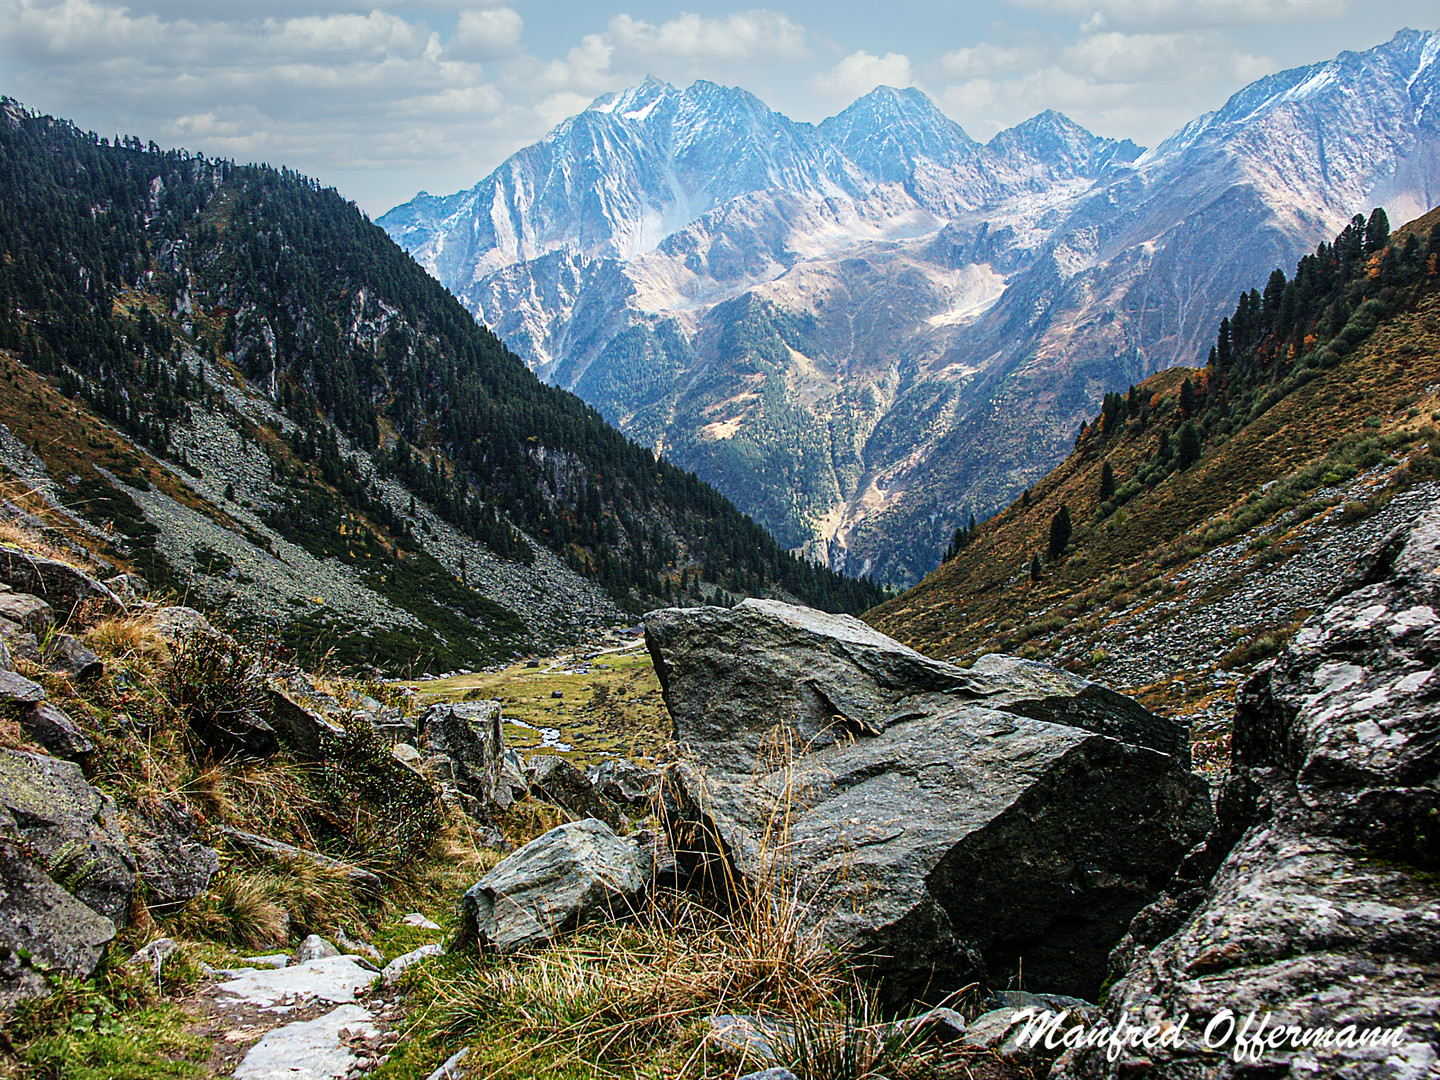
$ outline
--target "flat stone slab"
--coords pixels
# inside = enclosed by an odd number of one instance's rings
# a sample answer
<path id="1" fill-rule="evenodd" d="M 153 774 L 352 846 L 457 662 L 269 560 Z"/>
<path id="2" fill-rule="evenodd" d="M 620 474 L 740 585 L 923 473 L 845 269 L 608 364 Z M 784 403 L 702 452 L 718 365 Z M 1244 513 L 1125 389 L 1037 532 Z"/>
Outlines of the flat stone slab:
<path id="1" fill-rule="evenodd" d="M 342 1080 L 361 1057 L 342 1041 L 342 1032 L 369 1037 L 379 1035 L 371 1014 L 359 1005 L 345 1004 L 317 1019 L 285 1025 L 266 1034 L 246 1055 L 234 1072 L 234 1080 Z"/>
<path id="2" fill-rule="evenodd" d="M 299 1004 L 313 1000 L 343 1004 L 354 1003 L 358 992 L 370 987 L 379 976 L 365 967 L 354 956 L 343 955 L 325 957 L 281 969 L 235 969 L 228 980 L 217 985 L 217 991 L 241 1003 L 272 1011 L 287 1011 Z"/>

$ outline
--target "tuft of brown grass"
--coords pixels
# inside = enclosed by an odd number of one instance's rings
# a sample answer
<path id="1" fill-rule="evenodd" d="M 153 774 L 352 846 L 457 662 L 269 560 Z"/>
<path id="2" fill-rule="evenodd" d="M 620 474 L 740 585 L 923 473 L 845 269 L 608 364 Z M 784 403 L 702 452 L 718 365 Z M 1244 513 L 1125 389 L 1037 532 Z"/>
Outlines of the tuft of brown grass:
<path id="1" fill-rule="evenodd" d="M 214 880 L 209 894 L 194 901 L 165 921 L 175 935 L 187 938 L 222 941 L 241 947 L 255 949 L 284 943 L 289 936 L 290 922 L 288 914 L 275 898 L 275 876 L 260 870 L 232 867 L 223 870 Z"/>

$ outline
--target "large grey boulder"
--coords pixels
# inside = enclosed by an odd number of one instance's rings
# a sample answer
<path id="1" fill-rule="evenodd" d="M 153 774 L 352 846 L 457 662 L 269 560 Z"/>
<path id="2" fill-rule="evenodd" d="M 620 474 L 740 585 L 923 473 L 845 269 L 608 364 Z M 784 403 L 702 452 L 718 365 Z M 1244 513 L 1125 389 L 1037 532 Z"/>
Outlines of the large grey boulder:
<path id="1" fill-rule="evenodd" d="M 152 908 L 164 908 L 182 904 L 206 892 L 214 875 L 219 871 L 220 862 L 217 850 L 198 840 L 199 824 L 189 810 L 179 803 L 163 803 L 156 814 L 132 817 L 132 822 L 143 835 L 132 843 L 140 878 L 146 886 L 147 902 Z"/>
<path id="2" fill-rule="evenodd" d="M 735 608 L 704 607 L 653 611 L 645 616 L 645 639 L 679 738 L 707 763 L 748 772 L 756 757 L 780 732 L 794 749 L 819 749 L 845 738 L 879 734 L 900 705 L 933 695 L 952 701 L 971 701 L 1035 719 L 1078 727 L 1167 753 L 1188 764 L 1188 730 L 1174 721 L 1154 715 L 1129 698 L 1068 673 L 1012 657 L 988 656 L 968 670 L 921 655 L 853 617 L 826 613 L 773 600 L 747 599 Z"/>
<path id="3" fill-rule="evenodd" d="M 121 606 L 115 596 L 107 587 L 90 575 L 67 564 L 10 548 L 0 547 L 0 582 L 18 593 L 27 593 L 41 598 L 57 609 L 70 609 L 87 600 L 99 600 L 115 607 Z"/>
<path id="4" fill-rule="evenodd" d="M 1183 728 L 1084 680 L 1020 661 L 996 660 L 974 673 L 930 660 L 856 621 L 771 602 L 745 602 L 734 609 L 671 609 L 646 616 L 646 634 L 686 758 L 666 769 L 661 795 L 664 824 L 682 868 L 721 888 L 736 882 L 752 902 L 800 902 L 824 942 L 855 955 L 895 1004 L 935 998 L 972 981 L 1002 985 L 1022 967 L 1027 985 L 1093 999 L 1107 973 L 1107 956 L 1137 911 L 1157 895 L 1187 851 L 1206 835 L 1212 819 L 1207 788 L 1186 766 Z"/>
<path id="5" fill-rule="evenodd" d="M 120 928 L 126 925 L 136 882 L 134 858 L 121 831 L 114 802 L 89 785 L 78 765 L 43 755 L 0 750 L 0 832 L 23 841 L 42 862 L 50 877 L 76 898 Z"/>
<path id="6" fill-rule="evenodd" d="M 80 978 L 91 976 L 97 967 L 107 943 L 115 937 L 115 924 L 56 884 L 27 851 L 13 839 L 0 835 L 0 1011 L 23 999 L 45 995 L 51 988 L 44 974 L 47 969 Z"/>
<path id="7" fill-rule="evenodd" d="M 418 727 L 421 749 L 431 756 L 448 758 L 457 763 L 456 780 L 466 793 L 478 801 L 483 811 L 495 807 L 506 809 L 511 803 L 510 787 L 500 782 L 500 761 L 504 751 L 501 723 L 501 705 L 497 700 L 466 703 L 440 703 L 432 706 L 419 718 Z"/>
<path id="8" fill-rule="evenodd" d="M 1270 1017 L 1270 1026 L 1337 1030 L 1405 1027 L 1402 1044 L 1364 1047 L 1264 1045 L 1237 1062 L 1233 1041 L 1212 1048 L 1194 1036 L 1177 1048 L 1123 1053 L 1116 1062 L 1093 1052 L 1062 1057 L 1053 1075 L 1068 1077 L 1154 1076 L 1161 1078 L 1316 1075 L 1362 1078 L 1422 1076 L 1440 1064 L 1440 885 L 1436 876 L 1440 811 L 1440 674 L 1440 507 L 1366 554 L 1320 613 L 1308 620 L 1272 665 L 1257 672 L 1237 700 L 1231 777 L 1220 797 L 1220 824 L 1159 902 L 1141 914 L 1114 957 L 1119 978 L 1104 1009 L 1110 1022 L 1189 1013 L 1191 1030 L 1201 1032 L 1222 1010 Z"/>
<path id="9" fill-rule="evenodd" d="M 586 819 L 557 826 L 503 860 L 464 894 L 462 905 L 467 923 L 482 947 L 506 953 L 539 946 L 592 920 L 622 916 L 634 910 L 651 883 L 649 844 L 617 835 L 600 820 Z"/>

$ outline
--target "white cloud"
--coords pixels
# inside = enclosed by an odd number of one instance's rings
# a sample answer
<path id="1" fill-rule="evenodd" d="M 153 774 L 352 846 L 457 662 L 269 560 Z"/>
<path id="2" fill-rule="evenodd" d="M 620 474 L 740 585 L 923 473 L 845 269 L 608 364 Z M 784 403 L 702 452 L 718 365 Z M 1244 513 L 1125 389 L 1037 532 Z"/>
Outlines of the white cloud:
<path id="1" fill-rule="evenodd" d="M 1068 44 L 1056 39 L 1017 47 L 958 50 L 941 57 L 935 67 L 952 80 L 939 95 L 946 110 L 973 133 L 988 134 L 1049 108 L 1061 110 L 1083 125 L 1104 134 L 1129 137 L 1152 144 L 1195 116 L 1195 100 L 1209 98 L 1216 104 L 1241 86 L 1277 68 L 1273 60 L 1243 52 L 1225 35 L 1216 31 L 1173 33 L 1126 33 L 1106 31 L 1083 34 Z"/>
<path id="2" fill-rule="evenodd" d="M 1130 28 L 1189 29 L 1293 22 L 1344 16 L 1350 7 L 1350 0 L 1007 0 L 1014 6 L 1054 15 L 1085 19 L 1087 28 Z"/>
<path id="3" fill-rule="evenodd" d="M 764 10 L 753 10 L 720 18 L 707 18 L 687 13 L 658 25 L 620 14 L 611 19 L 605 37 L 621 52 L 633 57 L 685 60 L 716 60 L 728 63 L 747 63 L 762 60 L 804 60 L 808 55 L 805 29 L 782 14 Z"/>
<path id="4" fill-rule="evenodd" d="M 513 56 L 518 52 L 524 25 L 521 16 L 509 7 L 494 7 L 460 12 L 455 32 L 445 46 L 446 55 L 461 60 L 494 60 Z"/>
<path id="5" fill-rule="evenodd" d="M 908 56 L 893 52 L 880 56 L 861 50 L 846 56 L 828 71 L 814 75 L 808 81 L 808 85 L 829 97 L 847 102 L 865 94 L 878 85 L 909 87 L 916 83 Z"/>

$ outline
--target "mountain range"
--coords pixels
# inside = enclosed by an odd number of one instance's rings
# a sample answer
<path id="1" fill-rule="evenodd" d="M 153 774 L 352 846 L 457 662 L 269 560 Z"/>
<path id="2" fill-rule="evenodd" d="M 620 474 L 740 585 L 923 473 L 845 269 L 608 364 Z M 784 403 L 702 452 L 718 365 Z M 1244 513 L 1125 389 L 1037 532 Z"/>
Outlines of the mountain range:
<path id="1" fill-rule="evenodd" d="M 1289 265 L 1357 213 L 1384 204 L 1396 225 L 1440 202 L 1440 34 L 1404 30 L 1383 45 L 1258 80 L 1151 150 L 1093 135 L 1056 112 L 1045 112 L 979 145 L 918 90 L 880 87 L 817 126 L 788 120 L 745 91 L 700 81 L 683 90 L 657 80 L 600 98 L 468 190 L 443 197 L 422 193 L 377 222 L 546 380 L 576 392 L 634 439 L 711 482 L 772 530 L 780 542 L 840 569 L 909 584 L 934 566 L 957 525 L 1004 505 L 1063 458 L 1104 394 L 1175 365 L 1203 362 L 1217 321 L 1276 265 Z"/>

